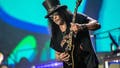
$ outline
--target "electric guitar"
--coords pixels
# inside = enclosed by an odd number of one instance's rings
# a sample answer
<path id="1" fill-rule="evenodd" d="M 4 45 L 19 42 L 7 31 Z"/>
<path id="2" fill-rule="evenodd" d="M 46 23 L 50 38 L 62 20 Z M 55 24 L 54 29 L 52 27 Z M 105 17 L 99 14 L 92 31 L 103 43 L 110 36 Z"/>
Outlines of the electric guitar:
<path id="1" fill-rule="evenodd" d="M 74 43 L 73 39 L 74 35 L 73 31 L 70 31 L 69 35 L 68 33 L 69 37 L 66 41 L 67 45 L 65 48 L 65 52 L 69 54 L 70 56 L 69 61 L 64 62 L 69 66 L 69 67 L 74 68 L 74 59 L 73 54 L 74 50 L 74 46 L 73 41 Z M 73 18 L 72 19 L 72 23 L 75 23 L 75 19 L 77 14 L 78 7 L 82 1 L 83 0 L 77 0 L 76 2 L 76 6 L 74 12 Z"/>

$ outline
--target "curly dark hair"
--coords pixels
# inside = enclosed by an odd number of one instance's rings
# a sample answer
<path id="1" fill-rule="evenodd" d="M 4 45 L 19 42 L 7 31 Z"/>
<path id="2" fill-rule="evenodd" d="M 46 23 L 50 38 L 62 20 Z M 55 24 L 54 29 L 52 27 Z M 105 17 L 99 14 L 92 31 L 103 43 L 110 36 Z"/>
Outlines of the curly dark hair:
<path id="1" fill-rule="evenodd" d="M 61 10 L 56 11 L 58 12 L 58 13 L 66 23 L 67 25 L 68 26 L 69 26 L 71 21 L 72 21 L 71 18 L 72 20 L 71 16 L 72 18 L 72 13 L 65 9 Z M 49 21 L 51 26 L 52 36 L 53 37 L 56 37 L 58 31 L 60 31 L 60 30 L 57 24 L 54 23 L 51 18 L 48 18 L 48 22 Z M 53 35 L 54 35 L 55 36 L 53 36 Z"/>

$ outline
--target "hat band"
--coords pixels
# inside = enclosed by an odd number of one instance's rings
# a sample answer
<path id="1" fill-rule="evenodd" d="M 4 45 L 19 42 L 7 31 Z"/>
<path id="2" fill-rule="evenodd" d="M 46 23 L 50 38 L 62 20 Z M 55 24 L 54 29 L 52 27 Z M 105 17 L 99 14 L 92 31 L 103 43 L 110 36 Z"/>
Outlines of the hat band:
<path id="1" fill-rule="evenodd" d="M 47 11 L 49 12 L 49 13 L 53 11 L 57 8 L 61 6 L 59 5 L 55 6 L 57 7 L 53 7 Z"/>

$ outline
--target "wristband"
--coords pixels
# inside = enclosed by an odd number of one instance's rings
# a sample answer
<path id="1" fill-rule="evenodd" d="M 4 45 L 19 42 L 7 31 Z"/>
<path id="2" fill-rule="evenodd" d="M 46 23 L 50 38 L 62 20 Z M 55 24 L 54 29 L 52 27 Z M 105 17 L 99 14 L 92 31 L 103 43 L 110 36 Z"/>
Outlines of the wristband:
<path id="1" fill-rule="evenodd" d="M 80 26 L 80 30 L 87 30 L 88 29 L 86 24 L 81 24 Z"/>

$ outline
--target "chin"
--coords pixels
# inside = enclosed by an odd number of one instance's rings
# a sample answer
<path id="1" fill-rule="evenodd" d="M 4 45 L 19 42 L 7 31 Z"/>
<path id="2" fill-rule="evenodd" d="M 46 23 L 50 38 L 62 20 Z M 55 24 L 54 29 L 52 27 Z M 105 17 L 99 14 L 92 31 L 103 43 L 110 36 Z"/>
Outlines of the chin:
<path id="1" fill-rule="evenodd" d="M 62 25 L 63 23 L 64 22 L 60 20 L 55 23 L 58 25 Z"/>
<path id="2" fill-rule="evenodd" d="M 57 25 L 60 25 L 62 23 L 60 22 L 56 22 Z"/>

